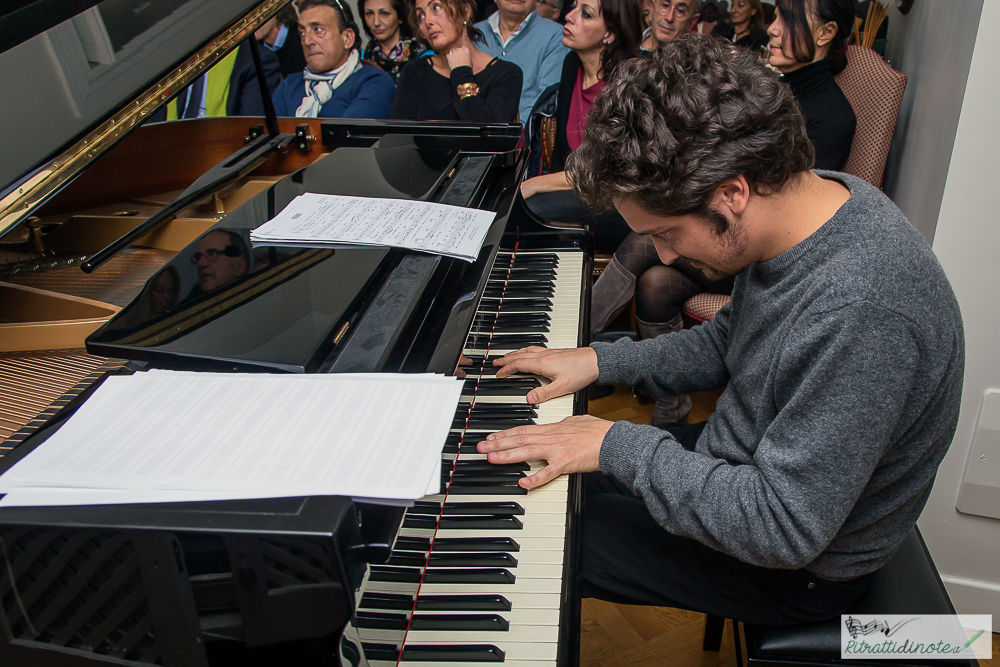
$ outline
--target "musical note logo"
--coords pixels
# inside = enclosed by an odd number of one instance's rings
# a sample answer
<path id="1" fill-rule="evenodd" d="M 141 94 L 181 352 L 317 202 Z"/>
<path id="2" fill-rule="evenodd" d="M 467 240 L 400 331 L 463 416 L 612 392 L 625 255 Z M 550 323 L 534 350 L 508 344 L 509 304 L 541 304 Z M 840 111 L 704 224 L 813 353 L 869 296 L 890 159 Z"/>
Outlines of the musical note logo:
<path id="1" fill-rule="evenodd" d="M 859 620 L 849 615 L 845 622 L 848 632 L 854 640 L 861 636 L 867 636 L 876 633 L 882 633 L 885 637 L 890 637 L 907 624 L 920 618 L 916 617 L 900 621 L 890 627 L 887 621 L 874 619 L 867 623 L 862 624 Z"/>

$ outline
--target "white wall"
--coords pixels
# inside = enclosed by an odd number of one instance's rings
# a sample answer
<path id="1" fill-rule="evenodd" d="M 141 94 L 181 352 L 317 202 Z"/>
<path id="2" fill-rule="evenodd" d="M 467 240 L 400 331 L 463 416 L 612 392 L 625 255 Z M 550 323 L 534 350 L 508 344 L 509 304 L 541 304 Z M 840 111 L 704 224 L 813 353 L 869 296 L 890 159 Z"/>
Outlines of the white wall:
<path id="1" fill-rule="evenodd" d="M 909 78 L 901 108 L 892 150 L 889 156 L 883 189 L 929 242 L 933 239 L 964 93 L 981 12 L 984 0 L 916 0 L 909 14 L 903 16 L 894 7 L 889 14 L 887 58 L 894 68 L 908 74 Z"/>
<path id="2" fill-rule="evenodd" d="M 1000 86 L 997 82 L 997 72 L 1000 67 L 1000 1 L 989 0 L 983 7 L 962 107 L 936 223 L 933 247 L 947 273 L 961 305 L 965 325 L 967 357 L 961 418 L 954 441 L 939 471 L 932 495 L 918 523 L 958 610 L 965 613 L 991 613 L 1000 618 L 1000 521 L 958 513 L 955 506 L 983 393 L 988 388 L 1000 386 L 1000 208 L 996 203 L 997 181 L 997 157 L 1000 153 Z M 914 165 L 901 172 L 896 186 L 902 190 L 919 190 L 923 172 L 931 170 L 932 165 Z M 948 0 L 949 7 L 957 7 L 968 0 Z M 971 40 L 976 33 L 962 34 L 962 40 Z M 920 197 L 916 193 L 904 201 L 915 202 Z M 939 39 L 949 39 L 949 33 L 940 35 Z M 919 0 L 914 9 L 927 1 Z"/>

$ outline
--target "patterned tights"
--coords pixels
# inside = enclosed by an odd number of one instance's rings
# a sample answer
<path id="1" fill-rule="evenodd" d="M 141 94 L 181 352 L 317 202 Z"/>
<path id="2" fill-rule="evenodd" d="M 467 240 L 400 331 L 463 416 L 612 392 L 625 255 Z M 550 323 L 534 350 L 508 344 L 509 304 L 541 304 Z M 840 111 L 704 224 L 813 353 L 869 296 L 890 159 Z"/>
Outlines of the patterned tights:
<path id="1" fill-rule="evenodd" d="M 624 268 L 636 277 L 636 316 L 643 321 L 653 323 L 665 323 L 677 316 L 683 303 L 696 294 L 703 292 L 730 293 L 732 289 L 732 278 L 709 282 L 702 272 L 691 266 L 686 260 L 680 259 L 668 266 L 661 262 L 650 237 L 632 232 L 616 250 L 615 255 Z"/>

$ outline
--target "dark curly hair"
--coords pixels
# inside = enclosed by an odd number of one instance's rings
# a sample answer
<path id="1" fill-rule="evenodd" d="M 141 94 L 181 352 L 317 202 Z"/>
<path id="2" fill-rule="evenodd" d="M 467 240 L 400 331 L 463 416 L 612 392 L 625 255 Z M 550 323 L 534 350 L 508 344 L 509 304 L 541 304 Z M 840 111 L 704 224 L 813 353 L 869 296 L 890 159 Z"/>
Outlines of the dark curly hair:
<path id="1" fill-rule="evenodd" d="M 805 123 L 790 89 L 751 52 L 732 48 L 731 44 L 694 35 L 668 42 L 649 57 L 630 59 L 621 65 L 591 107 L 582 145 L 567 160 L 568 178 L 583 200 L 595 210 L 608 210 L 622 197 L 653 213 L 667 216 L 697 213 L 710 220 L 721 234 L 725 224 L 710 214 L 706 205 L 721 182 L 742 174 L 760 196 L 781 190 L 794 175 L 810 169 L 814 161 L 814 149 L 806 134 Z"/>
<path id="2" fill-rule="evenodd" d="M 397 17 L 399 23 L 400 39 L 412 38 L 413 34 L 408 19 L 408 14 L 407 3 L 403 0 L 390 0 L 390 4 Z M 369 39 L 374 39 L 374 36 L 370 30 L 365 19 L 365 7 L 367 0 L 357 0 L 358 18 L 365 33 Z"/>

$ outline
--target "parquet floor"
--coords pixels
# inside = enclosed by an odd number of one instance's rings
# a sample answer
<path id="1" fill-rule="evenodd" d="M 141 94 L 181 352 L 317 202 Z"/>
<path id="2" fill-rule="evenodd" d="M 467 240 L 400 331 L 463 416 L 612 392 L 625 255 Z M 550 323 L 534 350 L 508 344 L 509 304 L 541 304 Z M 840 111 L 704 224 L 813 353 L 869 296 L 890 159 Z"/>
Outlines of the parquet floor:
<path id="1" fill-rule="evenodd" d="M 731 623 L 727 622 L 721 649 L 718 653 L 702 651 L 705 616 L 696 612 L 667 608 L 619 605 L 592 599 L 584 599 L 582 607 L 581 638 L 581 664 L 585 667 L 657 667 L 666 665 L 670 667 L 736 667 Z M 627 389 L 618 388 L 611 396 L 590 402 L 589 414 L 610 420 L 625 420 L 637 423 L 648 423 L 654 403 L 639 404 Z M 717 394 L 693 394 L 693 407 L 687 421 L 694 422 L 705 420 L 714 410 Z M 1000 667 L 1000 633 L 993 634 L 993 659 L 980 661 L 981 667 Z"/>

